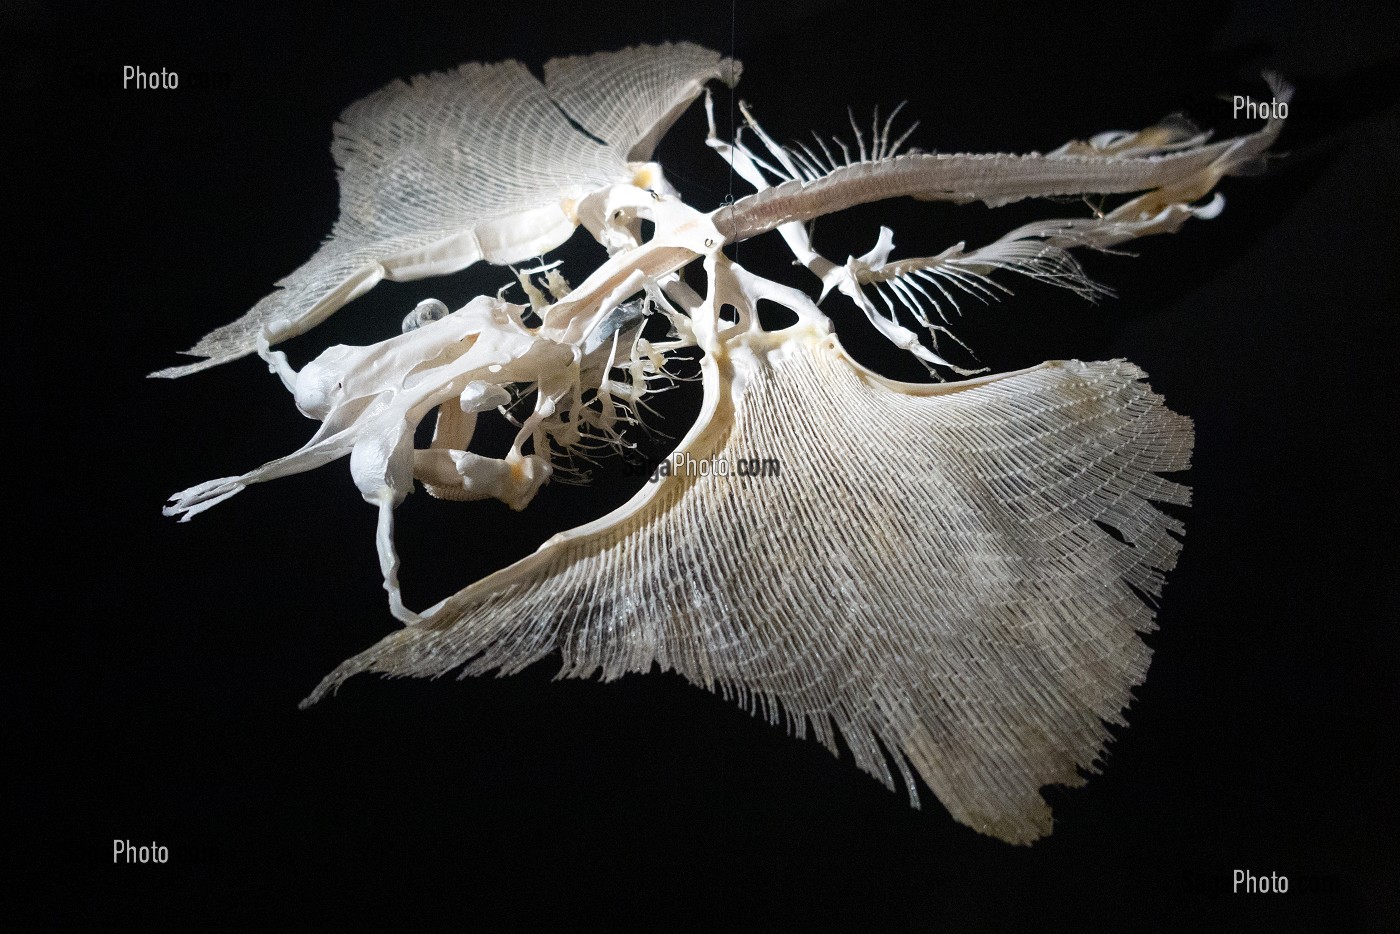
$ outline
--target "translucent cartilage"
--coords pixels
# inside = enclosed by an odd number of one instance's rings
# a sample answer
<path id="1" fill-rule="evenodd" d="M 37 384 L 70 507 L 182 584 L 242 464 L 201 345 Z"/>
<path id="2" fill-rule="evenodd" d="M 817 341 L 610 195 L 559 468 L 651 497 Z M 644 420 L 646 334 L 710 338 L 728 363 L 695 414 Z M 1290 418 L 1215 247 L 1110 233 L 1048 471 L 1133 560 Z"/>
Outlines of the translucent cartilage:
<path id="1" fill-rule="evenodd" d="M 434 321 L 440 320 L 449 314 L 449 310 L 444 303 L 436 299 L 427 299 L 417 305 L 403 320 L 401 329 L 402 333 L 408 333 Z"/>

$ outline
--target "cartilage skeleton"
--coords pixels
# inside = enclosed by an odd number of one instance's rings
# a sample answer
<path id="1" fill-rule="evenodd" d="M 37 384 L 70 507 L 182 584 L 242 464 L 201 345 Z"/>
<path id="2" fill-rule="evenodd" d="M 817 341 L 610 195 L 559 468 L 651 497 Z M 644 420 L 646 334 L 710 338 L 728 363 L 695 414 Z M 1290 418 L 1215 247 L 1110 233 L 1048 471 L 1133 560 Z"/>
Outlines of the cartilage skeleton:
<path id="1" fill-rule="evenodd" d="M 301 450 L 251 471 L 177 493 L 167 511 L 186 520 L 254 483 L 310 469 L 347 455 L 357 488 L 379 512 L 377 548 L 392 613 L 406 626 L 337 668 L 306 700 L 313 703 L 358 671 L 425 676 L 515 671 L 558 651 L 564 676 L 614 678 L 660 664 L 836 748 L 839 732 L 861 768 L 918 802 L 917 773 L 959 821 L 1010 842 L 1028 843 L 1052 829 L 1041 785 L 1083 783 L 1148 666 L 1152 607 L 1180 548 L 1181 525 L 1151 502 L 1186 503 L 1188 489 L 1159 475 L 1188 466 L 1192 424 L 1166 408 L 1131 363 L 1067 361 L 949 383 L 895 383 L 849 358 L 817 302 L 834 290 L 851 299 L 877 331 L 939 374 L 962 371 L 937 350 L 958 295 L 1005 290 L 993 273 L 1014 272 L 1092 296 L 1098 292 L 1068 250 L 1103 249 L 1220 211 L 1219 179 L 1258 167 L 1283 125 L 1277 118 L 1253 134 L 1213 143 L 1179 117 L 1137 133 L 1108 133 L 1040 155 L 901 154 L 892 114 L 853 140 L 781 146 L 743 112 L 757 146 L 717 139 L 712 116 L 708 143 L 756 192 L 708 213 L 685 204 L 650 157 L 659 138 L 711 80 L 737 81 L 739 64 L 693 44 L 669 44 L 547 62 L 543 84 L 515 61 L 399 81 L 349 107 L 336 128 L 342 215 L 321 250 L 241 319 L 212 333 L 190 351 L 204 360 L 153 375 L 178 376 L 257 352 L 321 427 Z M 650 395 L 669 383 L 668 358 L 694 347 L 700 354 L 703 409 L 675 450 L 691 458 L 778 459 L 781 484 L 674 471 L 607 516 L 549 539 L 537 552 L 419 613 L 402 603 L 393 513 L 417 481 L 440 499 L 497 498 L 520 510 L 573 458 L 624 446 Z M 868 253 L 838 263 L 814 251 L 806 222 L 859 204 L 896 197 L 1001 205 L 1027 197 L 1132 194 L 1106 214 L 1029 223 L 985 246 L 896 261 L 888 228 Z M 453 312 L 432 299 L 411 311 L 398 333 L 368 347 L 333 346 L 297 372 L 274 344 L 308 330 L 376 283 L 451 273 L 481 261 L 503 266 L 530 261 L 561 245 L 582 225 L 610 257 L 572 288 L 554 263 L 517 273 L 525 304 L 483 294 Z M 721 252 L 726 245 L 776 230 L 821 284 L 821 299 L 755 274 Z M 535 402 L 503 459 L 470 450 L 478 418 L 532 396 Z M 795 324 L 765 331 L 756 311 L 764 299 L 792 311 Z M 687 286 L 680 271 L 698 260 L 705 270 L 705 295 Z M 432 444 L 414 450 L 415 428 L 436 412 Z M 652 314 L 670 322 L 666 340 L 642 337 Z"/>

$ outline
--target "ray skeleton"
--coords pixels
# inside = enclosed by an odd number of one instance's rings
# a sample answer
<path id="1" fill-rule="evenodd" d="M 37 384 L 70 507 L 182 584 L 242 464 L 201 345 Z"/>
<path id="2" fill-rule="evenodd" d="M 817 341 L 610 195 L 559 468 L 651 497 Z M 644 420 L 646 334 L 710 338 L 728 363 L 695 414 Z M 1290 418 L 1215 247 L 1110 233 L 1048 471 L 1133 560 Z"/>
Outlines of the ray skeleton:
<path id="1" fill-rule="evenodd" d="M 333 149 L 342 168 L 342 217 L 321 251 L 239 321 L 213 332 L 190 352 L 206 360 L 153 375 L 177 376 L 257 352 L 320 427 L 300 450 L 242 475 L 207 482 L 177 494 L 165 511 L 185 521 L 249 486 L 346 457 L 361 496 L 378 510 L 376 546 L 392 614 L 407 626 L 335 670 L 307 700 L 314 701 L 360 670 L 419 675 L 515 671 L 558 650 L 564 675 L 616 677 L 660 663 L 834 746 L 841 731 L 860 766 L 893 789 L 892 759 L 916 805 L 912 765 L 959 821 L 1014 843 L 1050 832 L 1041 784 L 1077 784 L 1099 754 L 1151 655 L 1138 639 L 1178 549 L 1181 526 L 1149 501 L 1186 502 L 1186 489 L 1158 475 L 1187 465 L 1191 424 L 1163 407 L 1131 364 L 1062 362 L 954 383 L 895 383 L 848 358 L 819 304 L 835 291 L 852 301 L 876 330 L 931 371 L 972 376 L 937 350 L 961 295 L 985 301 L 1009 290 L 991 275 L 1015 272 L 1092 298 L 1102 294 L 1068 250 L 1110 248 L 1220 212 L 1219 179 L 1257 169 L 1283 125 L 1276 117 L 1255 133 L 1215 143 L 1179 117 L 1139 132 L 1108 132 L 1040 155 L 901 153 L 892 113 L 847 143 L 778 144 L 742 105 L 745 126 L 730 143 L 718 139 L 707 81 L 737 81 L 739 64 L 686 43 L 550 61 L 543 85 L 515 61 L 393 83 L 345 111 Z M 690 347 L 698 349 L 703 409 L 671 455 L 703 460 L 765 456 L 815 467 L 815 481 L 862 490 L 865 501 L 814 513 L 798 484 L 719 496 L 713 478 L 676 472 L 595 521 L 552 537 L 537 552 L 418 613 L 402 603 L 393 512 L 417 483 L 442 500 L 497 499 L 521 511 L 571 457 L 626 447 L 650 395 L 675 379 L 666 362 Z M 1111 212 L 1029 223 L 980 248 L 957 243 L 937 255 L 893 260 L 894 233 L 883 226 L 872 250 L 837 263 L 814 250 L 810 222 L 860 204 L 898 197 L 1000 206 L 1026 197 L 1132 194 Z M 609 258 L 572 288 L 554 262 L 516 271 L 526 304 L 483 294 L 455 311 L 430 298 L 405 316 L 399 333 L 367 347 L 333 346 L 298 371 L 273 344 L 307 330 L 377 282 L 453 272 L 482 260 L 506 267 L 546 254 L 583 226 Z M 711 146 L 755 192 L 707 213 L 685 204 L 650 155 L 667 126 L 703 91 Z M 741 267 L 722 248 L 775 230 L 822 286 L 818 299 Z M 876 451 L 896 462 L 927 446 L 919 470 L 901 468 L 902 492 L 876 490 L 855 476 Z M 479 416 L 497 409 L 519 427 L 504 458 L 469 451 Z M 796 323 L 768 332 L 756 312 L 763 299 L 793 311 Z M 658 313 L 671 325 L 666 340 L 643 339 L 643 322 Z M 732 553 L 764 541 L 765 575 Z M 415 428 L 436 411 L 432 442 L 415 451 Z M 699 260 L 708 286 L 700 295 L 680 274 Z M 511 407 L 533 392 L 533 410 L 517 421 Z M 838 576 L 807 578 L 801 558 Z M 812 540 L 832 551 L 814 561 Z M 1271 77 L 1276 99 L 1290 91 Z"/>

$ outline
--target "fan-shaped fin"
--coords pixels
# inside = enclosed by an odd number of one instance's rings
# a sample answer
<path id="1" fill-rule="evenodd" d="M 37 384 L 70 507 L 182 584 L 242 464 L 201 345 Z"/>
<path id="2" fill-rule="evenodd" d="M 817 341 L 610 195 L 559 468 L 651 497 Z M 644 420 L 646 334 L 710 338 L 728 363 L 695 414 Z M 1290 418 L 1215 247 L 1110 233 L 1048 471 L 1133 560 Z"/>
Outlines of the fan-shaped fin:
<path id="1" fill-rule="evenodd" d="M 1054 362 L 1011 374 L 935 386 L 889 382 L 851 363 L 833 337 L 785 341 L 781 354 L 716 354 L 705 358 L 707 408 L 679 451 L 729 463 L 731 476 L 681 469 L 608 517 L 552 540 L 534 555 L 475 584 L 336 670 L 311 694 L 308 704 L 359 671 L 434 677 L 460 667 L 465 673 L 514 672 L 558 649 L 564 676 L 614 678 L 658 664 L 788 722 L 802 736 L 810 728 L 833 752 L 839 730 L 860 767 L 894 788 L 886 750 L 907 778 L 907 760 L 959 821 L 1010 842 L 1027 843 L 1051 831 L 1051 816 L 1038 790 L 1047 783 L 1078 784 L 1095 762 L 1148 666 L 1150 651 L 1138 635 L 1154 625 L 1150 607 L 1179 551 L 1181 526 L 1149 501 L 1187 502 L 1188 489 L 1157 474 L 1186 468 L 1193 439 L 1189 420 L 1168 411 L 1129 362 Z M 778 463 L 780 475 L 738 476 L 735 464 Z"/>
<path id="2" fill-rule="evenodd" d="M 563 244 L 578 224 L 569 204 L 590 192 L 631 178 L 622 154 L 582 133 L 564 116 L 538 80 L 518 61 L 490 64 L 472 63 L 451 71 L 394 82 L 347 108 L 336 127 L 332 151 L 340 171 L 340 215 L 332 234 L 316 255 L 237 321 L 213 331 L 186 353 L 209 359 L 153 375 L 177 377 L 252 353 L 261 334 L 272 343 L 305 331 L 383 278 L 408 279 L 456 271 L 482 259 L 497 263 L 520 262 Z M 620 97 L 653 91 L 648 87 L 619 89 Z"/>

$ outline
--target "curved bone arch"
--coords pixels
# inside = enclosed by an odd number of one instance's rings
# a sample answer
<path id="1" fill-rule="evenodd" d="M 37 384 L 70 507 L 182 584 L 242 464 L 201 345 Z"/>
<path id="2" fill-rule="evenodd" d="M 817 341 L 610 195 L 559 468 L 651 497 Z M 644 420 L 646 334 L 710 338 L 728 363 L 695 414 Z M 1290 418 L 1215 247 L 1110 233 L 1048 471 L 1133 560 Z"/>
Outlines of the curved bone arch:
<path id="1" fill-rule="evenodd" d="M 355 483 L 380 516 L 377 546 L 391 609 L 406 626 L 334 670 L 304 703 L 314 702 L 360 671 L 419 676 L 512 672 L 557 652 L 569 678 L 672 669 L 836 750 L 840 734 L 860 767 L 918 803 L 917 774 L 960 822 L 1012 843 L 1030 843 L 1053 828 L 1042 786 L 1083 782 L 1148 669 L 1150 650 L 1142 641 L 1184 529 L 1153 503 L 1187 503 L 1188 489 L 1162 476 L 1189 466 L 1192 423 L 1167 409 L 1132 363 L 1063 361 L 950 383 L 894 383 L 854 363 L 811 296 L 753 273 L 723 255 L 723 245 L 776 230 L 822 286 L 846 295 L 881 334 L 922 360 L 935 377 L 958 371 L 936 348 L 959 297 L 992 297 L 1010 272 L 1097 295 L 1070 252 L 1176 230 L 1188 217 L 1214 217 L 1224 200 L 1211 192 L 1222 177 L 1256 169 L 1282 127 L 1275 119 L 1253 134 L 1213 143 L 1179 117 L 1137 133 L 1111 132 L 1040 155 L 900 153 L 891 116 L 846 141 L 781 146 L 745 114 L 752 140 L 707 141 L 756 192 L 707 214 L 684 204 L 650 157 L 660 136 L 711 80 L 736 81 L 739 64 L 694 45 L 678 43 L 550 61 L 542 84 L 517 62 L 479 65 L 393 84 L 346 109 L 332 147 L 341 168 L 341 217 L 323 249 L 241 319 L 210 334 L 190 351 L 204 360 L 153 375 L 179 376 L 257 351 L 321 428 L 301 450 L 254 470 L 184 490 L 165 511 L 186 519 L 259 481 L 314 468 L 348 454 Z M 419 613 L 402 604 L 393 538 L 393 511 L 418 482 L 440 499 L 497 498 L 520 510 L 577 455 L 627 445 L 626 432 L 668 378 L 667 359 L 689 347 L 701 350 L 702 411 L 671 457 L 676 468 L 609 515 L 550 539 L 535 553 Z M 838 263 L 815 252 L 806 221 L 865 202 L 903 196 L 1000 205 L 1025 197 L 1131 194 L 1110 212 L 1030 223 L 985 246 L 895 260 L 888 228 L 870 252 Z M 518 273 L 526 304 L 484 295 L 453 312 L 430 300 L 408 315 L 401 333 L 366 347 L 333 346 L 297 372 L 272 345 L 310 328 L 378 281 L 451 273 L 474 263 L 517 264 L 560 246 L 582 224 L 611 254 L 575 288 L 552 263 Z M 535 398 L 506 457 L 491 459 L 469 450 L 478 417 Z M 756 312 L 763 299 L 795 312 L 796 324 L 765 331 Z M 679 271 L 698 260 L 706 271 L 703 296 L 684 283 Z M 413 449 L 416 425 L 437 412 L 430 446 Z M 649 314 L 670 321 L 666 340 L 641 336 Z M 780 477 L 743 475 L 752 464 L 776 464 Z"/>

